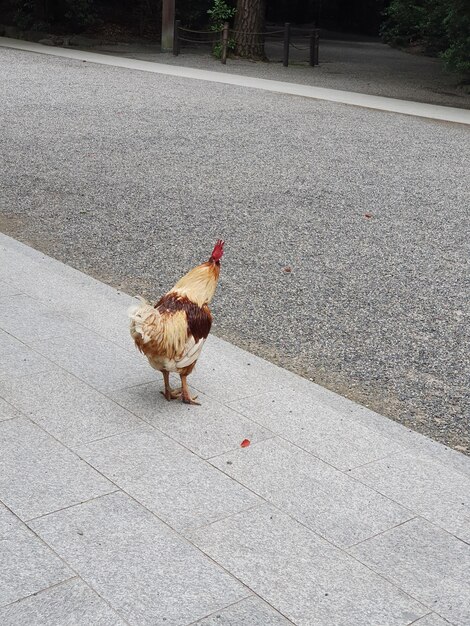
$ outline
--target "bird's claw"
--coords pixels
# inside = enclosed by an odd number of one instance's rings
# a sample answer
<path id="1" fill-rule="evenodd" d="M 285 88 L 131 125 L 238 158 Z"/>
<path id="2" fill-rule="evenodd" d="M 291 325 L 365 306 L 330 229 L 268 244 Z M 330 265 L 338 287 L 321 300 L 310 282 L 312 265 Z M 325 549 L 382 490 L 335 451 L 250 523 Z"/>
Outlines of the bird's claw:
<path id="1" fill-rule="evenodd" d="M 196 401 L 198 396 L 195 396 L 193 399 L 190 395 L 185 396 L 184 393 L 182 399 L 183 403 L 187 404 L 200 406 L 202 404 Z"/>
<path id="2" fill-rule="evenodd" d="M 182 394 L 182 390 L 181 389 L 177 389 L 175 390 L 167 390 L 159 392 L 165 397 L 165 399 L 168 401 L 174 400 L 180 398 Z"/>

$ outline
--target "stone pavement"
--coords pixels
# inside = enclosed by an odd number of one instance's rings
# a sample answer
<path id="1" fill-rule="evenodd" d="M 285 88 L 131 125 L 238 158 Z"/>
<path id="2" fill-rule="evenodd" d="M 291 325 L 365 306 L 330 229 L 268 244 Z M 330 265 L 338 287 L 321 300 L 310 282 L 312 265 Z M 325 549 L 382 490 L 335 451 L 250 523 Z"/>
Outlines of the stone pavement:
<path id="1" fill-rule="evenodd" d="M 212 336 L 190 381 L 202 401 L 201 408 L 166 402 L 160 394 L 161 380 L 134 348 L 128 335 L 126 313 L 132 298 L 0 234 L 0 625 L 214 625 L 423 626 L 468 625 L 470 621 L 470 459 Z"/>

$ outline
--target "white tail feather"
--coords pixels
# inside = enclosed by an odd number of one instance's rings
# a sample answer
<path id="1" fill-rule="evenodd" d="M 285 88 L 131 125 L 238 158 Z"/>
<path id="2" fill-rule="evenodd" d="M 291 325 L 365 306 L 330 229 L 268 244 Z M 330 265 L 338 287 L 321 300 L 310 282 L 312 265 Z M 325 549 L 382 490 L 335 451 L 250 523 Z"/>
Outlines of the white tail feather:
<path id="1" fill-rule="evenodd" d="M 151 338 L 146 335 L 143 330 L 143 326 L 149 315 L 158 315 L 158 313 L 152 305 L 145 298 L 138 296 L 140 304 L 131 306 L 128 310 L 128 315 L 131 321 L 130 328 L 132 335 L 136 334 L 141 336 L 145 344 Z"/>

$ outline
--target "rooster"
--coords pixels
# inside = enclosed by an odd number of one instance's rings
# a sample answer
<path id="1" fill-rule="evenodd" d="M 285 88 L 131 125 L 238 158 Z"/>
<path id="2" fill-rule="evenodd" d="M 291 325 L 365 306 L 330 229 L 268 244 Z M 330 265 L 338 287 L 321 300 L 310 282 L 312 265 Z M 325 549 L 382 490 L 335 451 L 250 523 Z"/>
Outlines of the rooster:
<path id="1" fill-rule="evenodd" d="M 168 401 L 181 397 L 184 403 L 198 405 L 197 397 L 191 397 L 186 378 L 192 371 L 201 352 L 204 343 L 211 329 L 212 316 L 208 305 L 211 301 L 216 290 L 220 271 L 220 260 L 223 255 L 224 241 L 218 240 L 208 261 L 192 269 L 176 283 L 174 287 L 154 305 L 141 298 L 141 304 L 129 309 L 130 325 L 130 333 L 137 347 L 147 358 L 152 367 L 162 372 L 164 381 L 165 389 L 161 392 Z M 181 389 L 171 389 L 169 378 L 170 371 L 178 373 L 181 379 Z"/>

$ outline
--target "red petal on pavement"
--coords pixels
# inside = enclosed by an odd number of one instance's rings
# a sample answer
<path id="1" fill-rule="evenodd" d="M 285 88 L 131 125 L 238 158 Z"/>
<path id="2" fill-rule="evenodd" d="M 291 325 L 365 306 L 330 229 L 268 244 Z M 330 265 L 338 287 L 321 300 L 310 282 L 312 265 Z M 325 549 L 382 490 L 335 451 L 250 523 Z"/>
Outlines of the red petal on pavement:
<path id="1" fill-rule="evenodd" d="M 250 440 L 246 439 L 245 439 L 240 443 L 242 444 L 240 444 L 242 448 L 248 447 L 250 444 Z"/>
<path id="2" fill-rule="evenodd" d="M 364 216 L 366 218 L 372 218 L 373 216 L 373 215 L 369 213 L 365 213 Z"/>

